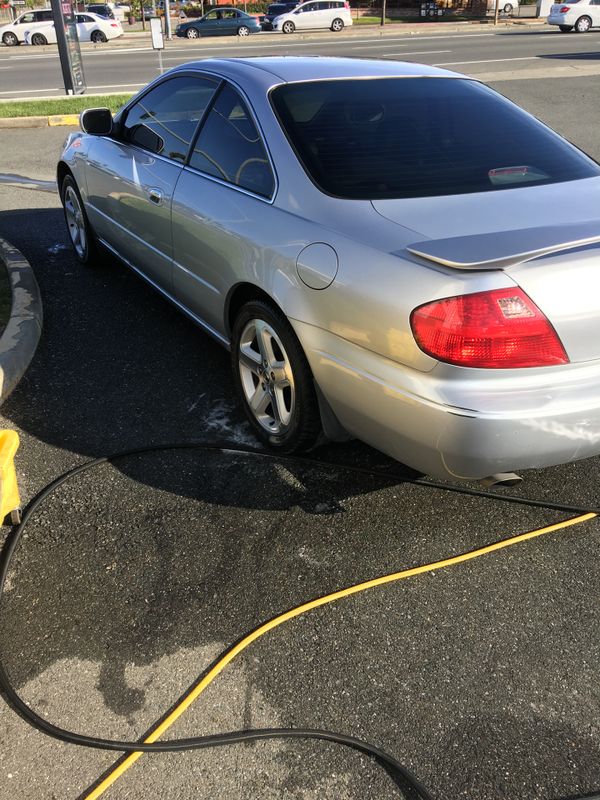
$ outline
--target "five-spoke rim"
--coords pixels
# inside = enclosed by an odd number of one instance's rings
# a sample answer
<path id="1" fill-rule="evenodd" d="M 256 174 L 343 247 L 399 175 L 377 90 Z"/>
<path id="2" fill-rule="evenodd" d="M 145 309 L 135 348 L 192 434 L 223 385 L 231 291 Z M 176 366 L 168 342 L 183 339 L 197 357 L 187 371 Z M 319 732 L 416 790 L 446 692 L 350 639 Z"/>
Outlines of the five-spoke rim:
<path id="1" fill-rule="evenodd" d="M 273 328 L 262 319 L 252 319 L 245 326 L 239 341 L 238 358 L 242 388 L 250 410 L 261 427 L 271 434 L 281 435 L 290 426 L 295 408 L 295 390 L 293 374 L 289 358 L 279 337 Z"/>
<path id="2" fill-rule="evenodd" d="M 87 239 L 85 224 L 82 210 L 76 193 L 72 187 L 68 186 L 65 192 L 64 204 L 67 224 L 72 243 L 79 257 L 84 258 L 86 253 Z"/>

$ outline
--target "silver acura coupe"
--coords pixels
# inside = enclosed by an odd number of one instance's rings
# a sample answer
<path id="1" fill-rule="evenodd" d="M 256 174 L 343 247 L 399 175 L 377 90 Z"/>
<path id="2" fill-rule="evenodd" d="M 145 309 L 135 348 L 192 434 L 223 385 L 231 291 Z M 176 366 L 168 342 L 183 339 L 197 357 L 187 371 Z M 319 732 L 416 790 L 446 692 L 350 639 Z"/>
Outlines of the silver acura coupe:
<path id="1" fill-rule="evenodd" d="M 600 454 L 600 166 L 527 113 L 476 80 L 427 66 L 389 61 L 325 58 L 274 57 L 208 60 L 182 65 L 153 81 L 112 118 L 108 109 L 90 109 L 81 115 L 82 132 L 70 136 L 58 164 L 58 181 L 70 235 L 78 260 L 87 265 L 110 250 L 231 351 L 235 385 L 253 429 L 262 441 L 287 453 L 309 448 L 324 435 L 330 439 L 358 438 L 418 470 L 436 476 L 471 480 Z"/>

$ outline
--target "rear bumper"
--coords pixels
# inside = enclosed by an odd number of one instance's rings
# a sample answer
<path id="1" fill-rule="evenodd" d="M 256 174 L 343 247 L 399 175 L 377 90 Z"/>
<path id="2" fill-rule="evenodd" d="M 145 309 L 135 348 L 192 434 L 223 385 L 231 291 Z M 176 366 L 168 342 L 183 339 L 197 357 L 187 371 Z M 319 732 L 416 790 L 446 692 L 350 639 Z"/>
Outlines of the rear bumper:
<path id="1" fill-rule="evenodd" d="M 600 362 L 563 367 L 558 379 L 556 370 L 513 370 L 509 371 L 457 370 L 450 376 L 443 365 L 427 373 L 416 371 L 352 344 L 328 332 L 293 321 L 318 384 L 341 423 L 349 433 L 402 462 L 429 475 L 457 479 L 477 479 L 501 472 L 511 472 L 569 462 L 600 454 Z"/>

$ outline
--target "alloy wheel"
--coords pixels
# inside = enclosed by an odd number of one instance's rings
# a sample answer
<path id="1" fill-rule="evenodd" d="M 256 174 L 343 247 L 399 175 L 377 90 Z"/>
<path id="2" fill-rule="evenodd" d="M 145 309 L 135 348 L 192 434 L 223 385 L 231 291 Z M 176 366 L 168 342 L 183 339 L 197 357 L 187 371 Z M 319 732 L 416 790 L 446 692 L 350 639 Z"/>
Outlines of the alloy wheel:
<path id="1" fill-rule="evenodd" d="M 67 186 L 64 197 L 64 204 L 66 219 L 70 237 L 74 248 L 79 258 L 85 258 L 87 250 L 87 237 L 85 220 L 78 196 L 72 186 Z"/>
<path id="2" fill-rule="evenodd" d="M 291 424 L 295 408 L 296 396 L 294 381 L 290 360 L 280 339 L 273 327 L 262 319 L 251 319 L 245 326 L 239 341 L 238 352 L 238 360 L 242 389 L 249 408 L 259 425 L 269 434 L 281 435 Z"/>

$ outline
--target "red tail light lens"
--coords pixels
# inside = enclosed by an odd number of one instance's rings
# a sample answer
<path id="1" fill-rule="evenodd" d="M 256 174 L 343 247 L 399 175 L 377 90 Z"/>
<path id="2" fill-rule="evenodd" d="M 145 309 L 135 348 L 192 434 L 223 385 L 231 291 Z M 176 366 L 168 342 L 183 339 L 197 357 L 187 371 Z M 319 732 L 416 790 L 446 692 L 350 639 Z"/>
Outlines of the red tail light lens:
<path id="1" fill-rule="evenodd" d="M 500 369 L 547 366 L 568 363 L 569 359 L 553 327 L 532 300 L 519 288 L 489 291 L 447 298 L 420 306 L 412 312 L 410 322 L 417 344 L 424 352 L 441 361 L 467 367 Z"/>
<path id="2" fill-rule="evenodd" d="M 571 10 L 569 6 L 561 6 L 560 10 L 559 8 L 559 13 L 567 13 Z"/>

